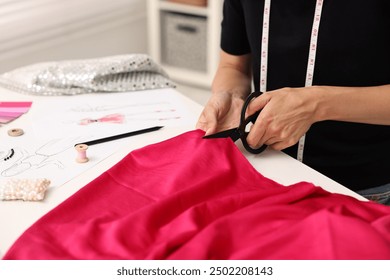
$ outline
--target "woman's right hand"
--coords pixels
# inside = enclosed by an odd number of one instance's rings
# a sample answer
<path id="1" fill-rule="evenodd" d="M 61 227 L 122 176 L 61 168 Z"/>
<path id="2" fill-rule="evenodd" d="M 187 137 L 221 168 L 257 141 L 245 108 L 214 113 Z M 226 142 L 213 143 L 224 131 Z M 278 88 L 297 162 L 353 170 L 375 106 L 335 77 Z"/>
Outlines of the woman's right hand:
<path id="1" fill-rule="evenodd" d="M 196 125 L 196 128 L 204 130 L 206 132 L 205 135 L 209 135 L 217 132 L 236 127 L 239 125 L 241 111 L 244 101 L 242 97 L 226 92 L 222 93 L 217 93 L 213 94 L 207 103 L 200 116 Z"/>
<path id="2" fill-rule="evenodd" d="M 205 135 L 209 135 L 221 131 L 235 127 L 239 125 L 241 110 L 244 103 L 244 100 L 251 90 L 251 58 L 250 54 L 240 55 L 238 56 L 229 54 L 221 50 L 220 55 L 220 60 L 217 71 L 212 84 L 212 94 L 204 109 L 199 117 L 196 128 L 206 131 Z"/>

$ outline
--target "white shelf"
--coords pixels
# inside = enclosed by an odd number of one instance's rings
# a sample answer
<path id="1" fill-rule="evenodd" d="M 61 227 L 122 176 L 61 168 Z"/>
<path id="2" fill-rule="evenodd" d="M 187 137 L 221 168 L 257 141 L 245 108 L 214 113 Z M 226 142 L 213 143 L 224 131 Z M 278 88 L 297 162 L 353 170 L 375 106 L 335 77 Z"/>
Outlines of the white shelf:
<path id="1" fill-rule="evenodd" d="M 184 4 L 175 3 L 163 0 L 147 0 L 148 24 L 148 39 L 149 53 L 153 59 L 165 69 L 173 81 L 209 88 L 218 65 L 220 45 L 220 27 L 222 16 L 222 8 L 223 0 L 210 0 L 207 7 L 202 7 Z M 194 71 L 190 69 L 175 67 L 163 63 L 161 47 L 161 27 L 160 25 L 162 12 L 174 12 L 183 14 L 187 14 L 191 16 L 200 16 L 205 17 L 207 24 L 207 46 L 206 51 L 207 63 L 205 72 Z"/>
<path id="2" fill-rule="evenodd" d="M 201 16 L 208 16 L 208 7 L 201 7 L 183 4 L 176 3 L 165 1 L 158 1 L 160 10 L 176 12 L 189 14 Z"/>

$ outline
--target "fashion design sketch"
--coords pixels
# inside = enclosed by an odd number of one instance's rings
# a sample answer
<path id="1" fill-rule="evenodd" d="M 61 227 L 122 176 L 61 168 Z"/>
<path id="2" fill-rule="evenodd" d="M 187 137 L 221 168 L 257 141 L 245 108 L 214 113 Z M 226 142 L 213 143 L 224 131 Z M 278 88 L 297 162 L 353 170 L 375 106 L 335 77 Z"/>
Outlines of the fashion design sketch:
<path id="1" fill-rule="evenodd" d="M 85 137 L 89 135 L 94 138 L 100 138 L 155 126 L 179 126 L 187 124 L 192 124 L 196 121 L 188 112 L 172 89 L 163 89 L 165 90 L 122 93 L 118 93 L 114 95 L 107 95 L 101 94 L 91 99 L 91 95 L 83 96 L 76 96 L 71 99 L 67 98 L 53 100 L 46 100 L 37 104 L 38 108 L 33 115 L 33 121 L 34 131 L 45 138 L 50 136 L 61 137 L 66 136 L 71 134 Z"/>
<path id="2" fill-rule="evenodd" d="M 77 152 L 74 148 L 75 144 L 156 126 L 173 127 L 188 125 L 192 128 L 196 120 L 189 114 L 185 104 L 173 89 L 161 89 L 157 91 L 128 92 L 112 94 L 80 95 L 69 97 L 52 97 L 36 102 L 29 112 L 29 122 L 23 126 L 24 134 L 19 137 L 10 137 L 4 130 L 0 132 L 0 181 L 17 178 L 45 178 L 51 180 L 51 187 L 62 185 L 113 154 L 126 144 L 126 138 L 88 147 L 88 155 L 89 161 L 81 164 L 76 162 Z"/>

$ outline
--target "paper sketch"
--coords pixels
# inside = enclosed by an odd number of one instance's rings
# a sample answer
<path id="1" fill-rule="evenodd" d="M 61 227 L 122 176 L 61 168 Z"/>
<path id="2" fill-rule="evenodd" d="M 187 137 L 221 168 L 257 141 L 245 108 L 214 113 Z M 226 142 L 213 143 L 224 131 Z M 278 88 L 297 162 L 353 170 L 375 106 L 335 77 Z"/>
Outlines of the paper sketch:
<path id="1" fill-rule="evenodd" d="M 45 138 L 50 137 L 62 137 L 70 135 L 75 135 L 83 137 L 89 135 L 91 139 L 119 134 L 141 129 L 147 127 L 160 126 L 168 127 L 186 125 L 195 123 L 194 117 L 187 112 L 176 94 L 170 89 L 165 90 L 133 92 L 127 93 L 105 94 L 91 96 L 86 95 L 67 97 L 60 100 L 53 101 L 49 99 L 38 103 L 34 109 L 32 116 L 34 131 L 37 137 Z"/>
<path id="2" fill-rule="evenodd" d="M 181 118 L 180 114 L 175 114 L 176 109 L 161 109 L 157 110 L 149 111 L 145 111 L 138 113 L 128 114 L 116 113 L 105 115 L 96 118 L 84 118 L 78 121 L 74 122 L 80 125 L 88 125 L 101 123 L 122 124 L 129 121 L 148 121 L 152 120 L 157 121 L 163 121 L 176 119 L 176 120 Z"/>
<path id="3" fill-rule="evenodd" d="M 37 169 L 43 167 L 47 165 L 52 164 L 56 166 L 61 169 L 65 167 L 59 159 L 55 159 L 54 156 L 58 155 L 68 149 L 71 148 L 72 144 L 76 142 L 77 138 L 71 139 L 65 138 L 67 139 L 53 139 L 39 147 L 31 153 L 23 148 L 18 147 L 12 148 L 4 154 L 8 155 L 2 159 L 2 164 L 11 162 L 12 164 L 6 167 L 2 167 L 0 162 L 0 172 L 3 177 L 7 177 L 16 176 L 21 174 L 31 169 Z"/>
<path id="4" fill-rule="evenodd" d="M 114 153 L 126 143 L 126 139 L 117 140 L 89 147 L 88 152 L 90 161 L 82 164 L 76 162 L 77 152 L 74 148 L 75 144 L 91 140 L 155 126 L 181 126 L 195 123 L 194 117 L 188 112 L 175 91 L 171 89 L 164 90 L 135 92 L 127 93 L 84 95 L 42 99 L 35 103 L 28 114 L 28 121 L 23 124 L 24 135 L 20 137 L 10 137 L 4 130 L 0 132 L 0 182 L 12 178 L 48 178 L 51 182 L 51 187 L 60 186 L 82 173 Z"/>
<path id="5" fill-rule="evenodd" d="M 33 133 L 28 133 L 17 139 L 13 137 L 2 139 L 0 146 L 0 183 L 9 178 L 47 178 L 52 182 L 51 187 L 59 186 L 87 170 L 116 151 L 114 145 L 120 146 L 120 142 L 101 145 L 97 145 L 93 147 L 93 155 L 88 163 L 80 164 L 76 162 L 77 152 L 74 148 L 74 144 L 80 141 L 81 137 L 66 137 L 59 139 L 49 139 L 45 141 L 38 141 L 34 138 L 28 137 Z"/>
<path id="6" fill-rule="evenodd" d="M 159 103 L 151 102 L 145 102 L 147 103 L 138 102 L 136 103 L 126 104 L 119 105 L 121 104 L 109 105 L 96 105 L 96 106 L 88 104 L 84 104 L 78 105 L 72 108 L 71 110 L 75 112 L 101 112 L 114 110 L 127 109 L 132 107 L 147 106 L 151 106 L 156 105 L 158 106 L 170 104 L 167 102 L 157 102 Z"/>

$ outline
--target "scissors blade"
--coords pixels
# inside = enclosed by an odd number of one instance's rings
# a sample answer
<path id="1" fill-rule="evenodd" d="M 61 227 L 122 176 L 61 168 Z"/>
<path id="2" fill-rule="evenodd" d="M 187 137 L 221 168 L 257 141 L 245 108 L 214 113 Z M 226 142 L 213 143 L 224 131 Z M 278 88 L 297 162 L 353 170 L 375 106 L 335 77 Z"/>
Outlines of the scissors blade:
<path id="1" fill-rule="evenodd" d="M 221 138 L 225 138 L 230 137 L 234 142 L 238 140 L 240 138 L 240 134 L 238 128 L 233 128 L 231 129 L 230 129 L 218 132 L 214 134 L 206 135 L 208 136 L 203 136 L 204 139 L 210 139 Z"/>

